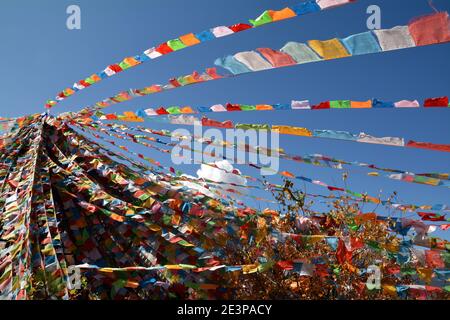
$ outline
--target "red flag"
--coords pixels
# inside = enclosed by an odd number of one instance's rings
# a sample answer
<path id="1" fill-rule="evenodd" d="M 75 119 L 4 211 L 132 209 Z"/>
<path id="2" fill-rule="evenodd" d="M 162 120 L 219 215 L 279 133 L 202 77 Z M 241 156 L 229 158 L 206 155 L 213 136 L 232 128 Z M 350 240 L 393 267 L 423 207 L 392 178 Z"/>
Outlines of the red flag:
<path id="1" fill-rule="evenodd" d="M 204 117 L 202 119 L 202 126 L 208 126 L 220 128 L 233 128 L 234 126 L 231 120 L 224 121 L 222 122 L 211 119 Z"/>
<path id="2" fill-rule="evenodd" d="M 347 250 L 345 243 L 340 238 L 339 240 L 338 247 L 336 253 L 336 257 L 339 264 L 344 264 L 346 261 L 351 262 L 352 254 L 353 253 L 349 250 Z"/>
<path id="3" fill-rule="evenodd" d="M 162 115 L 169 114 L 164 108 L 165 107 L 161 107 L 157 109 L 156 112 L 158 115 Z"/>
<path id="4" fill-rule="evenodd" d="M 327 277 L 329 275 L 328 270 L 328 266 L 325 264 L 317 264 L 315 268 L 315 274 L 321 277 Z"/>
<path id="5" fill-rule="evenodd" d="M 239 32 L 252 28 L 252 26 L 247 24 L 242 23 L 238 23 L 228 27 L 234 32 Z"/>
<path id="6" fill-rule="evenodd" d="M 240 106 L 241 105 L 228 103 L 227 102 L 226 107 L 227 111 L 240 111 L 242 110 Z"/>
<path id="7" fill-rule="evenodd" d="M 114 65 L 109 65 L 108 68 L 117 73 L 121 72 L 122 71 L 124 70 L 117 64 L 112 64 Z"/>
<path id="8" fill-rule="evenodd" d="M 439 98 L 432 98 L 426 99 L 424 103 L 424 107 L 448 107 L 449 105 L 449 98 L 447 97 L 441 97 Z"/>
<path id="9" fill-rule="evenodd" d="M 359 249 L 364 247 L 364 243 L 362 239 L 360 238 L 353 238 L 352 236 L 351 241 L 351 247 L 352 251 L 355 250 Z"/>
<path id="10" fill-rule="evenodd" d="M 168 81 L 175 87 L 180 87 L 181 85 L 178 81 L 177 79 L 173 78 Z"/>
<path id="11" fill-rule="evenodd" d="M 330 186 L 326 187 L 331 191 L 343 191 L 341 192 L 345 191 L 344 189 L 336 187 Z"/>
<path id="12" fill-rule="evenodd" d="M 425 251 L 426 262 L 429 267 L 432 268 L 445 268 L 445 264 L 441 257 L 441 255 L 439 251 L 438 251 L 429 250 Z"/>
<path id="13" fill-rule="evenodd" d="M 450 145 L 446 144 L 436 144 L 424 142 L 417 142 L 412 140 L 407 143 L 407 147 L 409 147 L 425 149 L 440 151 L 446 152 L 450 152 Z"/>
<path id="14" fill-rule="evenodd" d="M 156 51 L 164 55 L 165 54 L 167 54 L 173 52 L 173 49 L 169 47 L 170 46 L 166 43 L 164 43 L 160 45 L 156 48 Z"/>
<path id="15" fill-rule="evenodd" d="M 442 292 L 442 288 L 433 286 L 428 286 L 426 285 L 425 287 L 427 292 L 434 293 L 440 293 Z"/>
<path id="16" fill-rule="evenodd" d="M 399 274 L 401 271 L 401 270 L 400 266 L 392 266 L 387 268 L 386 269 L 386 273 L 391 275 L 395 274 Z"/>
<path id="17" fill-rule="evenodd" d="M 284 270 L 292 270 L 293 268 L 293 262 L 291 261 L 279 261 L 278 263 L 277 261 L 277 266 Z"/>
<path id="18" fill-rule="evenodd" d="M 317 105 L 312 106 L 311 108 L 312 110 L 325 109 L 330 109 L 330 103 L 328 100 L 327 102 L 323 102 Z"/>
<path id="19" fill-rule="evenodd" d="M 409 23 L 409 30 L 412 37 L 417 46 L 423 46 L 433 44 L 446 42 L 450 41 L 449 18 L 447 12 L 439 12 L 429 15 L 420 17 L 415 19 Z"/>
<path id="20" fill-rule="evenodd" d="M 432 213 L 418 212 L 418 215 L 423 219 L 421 220 L 428 221 L 435 221 L 433 222 L 441 221 L 445 221 L 445 215 L 443 216 L 440 215 L 435 213 Z"/>

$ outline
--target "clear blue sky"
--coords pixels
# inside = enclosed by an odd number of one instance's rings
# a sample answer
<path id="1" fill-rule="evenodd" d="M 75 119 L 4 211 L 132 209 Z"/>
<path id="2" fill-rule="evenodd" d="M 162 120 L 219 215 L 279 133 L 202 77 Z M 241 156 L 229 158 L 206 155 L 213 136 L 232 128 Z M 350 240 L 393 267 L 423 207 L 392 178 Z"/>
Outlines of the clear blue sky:
<path id="1" fill-rule="evenodd" d="M 0 116 L 16 116 L 44 111 L 43 103 L 62 89 L 127 56 L 137 54 L 150 47 L 189 32 L 197 32 L 216 26 L 244 22 L 269 8 L 278 9 L 299 1 L 263 0 L 193 1 L 177 0 L 78 1 L 46 0 L 38 1 L 2 0 L 0 6 L 0 58 L 2 62 L 0 77 L 1 106 Z M 292 67 L 245 75 L 237 78 L 217 81 L 141 98 L 109 108 L 113 112 L 166 105 L 209 105 L 230 102 L 247 104 L 288 102 L 292 99 L 309 99 L 316 102 L 332 99 L 366 99 L 374 97 L 387 100 L 418 99 L 449 94 L 450 44 L 441 45 Z M 411 18 L 432 12 L 426 0 L 360 0 L 357 4 L 289 20 L 213 41 L 168 55 L 113 77 L 81 92 L 59 104 L 52 112 L 75 111 L 124 89 L 166 82 L 170 77 L 185 74 L 211 66 L 215 58 L 231 53 L 262 47 L 280 48 L 284 43 L 292 40 L 302 42 L 311 39 L 326 39 L 366 31 L 367 7 L 374 3 L 382 8 L 382 28 L 407 24 Z M 449 109 L 418 110 L 340 110 L 285 112 L 258 112 L 227 114 L 214 117 L 224 120 L 228 118 L 241 123 L 251 122 L 294 125 L 320 129 L 345 130 L 355 132 L 363 131 L 376 136 L 403 136 L 414 140 L 450 143 Z M 281 144 L 288 152 L 301 154 L 320 153 L 343 159 L 374 163 L 380 166 L 410 170 L 414 172 L 450 172 L 450 154 L 439 152 L 335 141 L 282 136 Z M 450 203 L 450 190 L 446 189 L 399 182 L 352 173 L 348 182 L 351 190 L 377 195 L 381 189 L 385 198 L 393 191 L 398 191 L 402 202 L 419 204 Z M 341 186 L 340 171 L 281 161 L 282 169 Z M 82 29 L 71 31 L 66 28 L 66 7 L 71 4 L 80 5 L 82 13 Z M 450 2 L 446 0 L 434 0 L 437 9 L 450 11 Z M 171 158 L 147 150 L 148 156 L 159 157 L 165 165 Z M 309 192 L 327 193 L 322 188 L 306 185 Z M 183 166 L 183 170 L 193 174 L 198 166 Z M 256 172 L 241 168 L 248 175 Z M 149 121 L 148 126 L 161 127 Z M 252 203 L 256 207 L 265 205 Z"/>

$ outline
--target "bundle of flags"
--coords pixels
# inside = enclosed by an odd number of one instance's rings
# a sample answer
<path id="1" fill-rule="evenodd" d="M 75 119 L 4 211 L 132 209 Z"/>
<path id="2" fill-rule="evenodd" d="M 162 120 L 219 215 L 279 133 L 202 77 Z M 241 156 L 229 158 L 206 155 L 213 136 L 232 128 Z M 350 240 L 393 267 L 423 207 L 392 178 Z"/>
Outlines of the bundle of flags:
<path id="1" fill-rule="evenodd" d="M 88 281 L 89 290 L 102 298 L 124 298 L 137 297 L 138 290 L 145 290 L 162 298 L 180 284 L 184 290 L 193 289 L 201 296 L 211 298 L 230 297 L 232 291 L 228 290 L 230 277 L 238 274 L 242 277 L 255 273 L 284 271 L 286 275 L 298 273 L 302 277 L 326 276 L 349 264 L 360 274 L 367 273 L 366 266 L 358 264 L 355 254 L 358 249 L 379 252 L 384 255 L 397 257 L 396 264 L 384 264 L 385 271 L 400 278 L 413 275 L 427 284 L 384 285 L 381 289 L 387 292 L 401 289 L 402 295 L 414 297 L 416 289 L 423 294 L 445 294 L 446 285 L 436 286 L 446 274 L 449 244 L 445 241 L 429 236 L 437 227 L 424 222 L 441 223 L 442 230 L 447 229 L 446 216 L 439 213 L 419 211 L 420 220 L 393 218 L 355 212 L 347 224 L 330 224 L 328 215 L 319 212 L 309 216 L 295 216 L 295 230 L 287 232 L 280 229 L 279 222 L 285 219 L 279 212 L 269 209 L 261 211 L 247 207 L 242 208 L 233 201 L 204 194 L 198 190 L 186 188 L 170 170 L 163 171 L 145 165 L 125 155 L 113 151 L 79 133 L 66 122 L 43 114 L 28 118 L 24 126 L 14 129 L 15 138 L 6 148 L 2 158 L 1 182 L 3 203 L 0 263 L 0 296 L 7 299 L 21 299 L 34 298 L 38 290 L 35 277 L 42 273 L 47 281 L 42 290 L 44 298 L 69 299 L 71 295 L 69 281 L 71 268 L 77 267 Z M 274 243 L 287 243 L 291 241 L 303 245 L 324 246 L 336 255 L 297 260 L 286 260 L 274 253 L 264 252 L 264 258 L 242 264 L 229 264 L 227 252 L 239 252 L 248 246 L 261 245 L 265 240 Z M 353 229 L 364 228 L 366 223 L 383 225 L 394 234 L 413 237 L 408 241 L 399 239 L 375 244 L 371 239 L 355 238 L 344 233 L 326 234 L 322 230 Z"/>
<path id="2" fill-rule="evenodd" d="M 46 101 L 45 107 L 50 109 L 66 98 L 71 96 L 77 92 L 93 85 L 107 78 L 119 73 L 137 66 L 143 63 L 183 49 L 203 43 L 208 41 L 259 27 L 266 24 L 280 21 L 315 12 L 349 4 L 357 0 L 309 0 L 302 1 L 295 5 L 279 10 L 267 10 L 255 19 L 251 19 L 246 23 L 238 23 L 228 26 L 221 26 L 215 27 L 196 33 L 188 33 L 177 38 L 169 40 L 146 50 L 142 53 L 131 57 L 127 57 L 117 63 L 109 65 L 103 70 L 75 83 L 70 87 L 63 90 L 54 98 Z"/>
<path id="3" fill-rule="evenodd" d="M 279 50 L 268 48 L 259 48 L 255 51 L 246 51 L 216 59 L 215 65 L 223 69 L 219 71 L 215 68 L 208 68 L 202 73 L 194 72 L 190 74 L 170 79 L 167 84 L 155 84 L 139 89 L 132 89 L 120 92 L 115 95 L 98 102 L 81 110 L 79 115 L 92 115 L 93 111 L 104 108 L 139 97 L 171 90 L 185 86 L 197 84 L 224 78 L 236 77 L 243 74 L 268 70 L 276 68 L 289 67 L 310 63 L 370 54 L 388 52 L 394 50 L 410 49 L 416 47 L 442 44 L 450 41 L 450 20 L 447 12 L 439 12 L 434 14 L 415 19 L 406 26 L 398 26 L 390 29 L 371 31 L 359 34 L 355 34 L 343 39 L 334 38 L 329 40 L 311 40 L 306 43 L 289 42 Z M 332 103 L 326 102 L 316 105 L 313 109 L 348 108 L 350 101 L 336 101 Z M 425 107 L 448 107 L 448 97 L 427 99 Z M 393 108 L 394 103 L 373 100 L 370 105 L 375 108 Z M 352 108 L 367 108 L 368 102 L 355 102 Z M 410 101 L 398 101 L 397 106 L 411 105 Z M 162 114 L 167 110 L 158 109 Z"/>
<path id="4" fill-rule="evenodd" d="M 443 11 L 411 21 L 408 25 L 352 35 L 342 39 L 312 40 L 305 43 L 289 42 L 279 50 L 260 48 L 217 59 L 214 64 L 229 73 L 212 68 L 171 79 L 164 85 L 154 85 L 122 92 L 75 113 L 67 113 L 53 118 L 47 113 L 0 121 L 0 299 L 70 299 L 77 295 L 72 288 L 72 269 L 80 272 L 79 289 L 97 298 L 114 299 L 167 298 L 235 298 L 242 294 L 237 286 L 255 279 L 253 274 L 266 274 L 268 278 L 276 277 L 293 292 L 304 290 L 299 279 L 319 279 L 330 292 L 352 290 L 363 298 L 368 291 L 403 299 L 449 298 L 450 288 L 448 284 L 450 242 L 431 235 L 437 230 L 448 231 L 450 207 L 445 204 L 423 205 L 397 203 L 391 198 L 386 200 L 285 171 L 277 174 L 287 180 L 298 180 L 320 186 L 341 196 L 302 194 L 297 199 L 288 187 L 245 175 L 232 167 L 217 163 L 201 163 L 202 167 L 234 177 L 230 182 L 203 176 L 193 177 L 123 145 L 119 139 L 167 154 L 174 144 L 163 140 L 169 137 L 199 142 L 210 146 L 215 143 L 249 152 L 280 155 L 283 159 L 338 169 L 348 166 L 370 168 L 369 175 L 439 187 L 449 187 L 449 173 L 417 173 L 318 155 L 301 156 L 255 146 L 213 141 L 194 136 L 176 136 L 168 130 L 160 131 L 142 127 L 135 128 L 109 121 L 143 122 L 157 115 L 172 124 L 200 125 L 226 129 L 256 129 L 310 138 L 324 138 L 450 152 L 450 145 L 415 141 L 397 137 L 375 137 L 367 134 L 270 124 L 236 123 L 206 118 L 197 119 L 192 113 L 214 112 L 389 108 L 420 107 L 417 100 L 390 102 L 373 99 L 365 101 L 335 100 L 311 104 L 305 100 L 282 104 L 241 105 L 237 104 L 215 105 L 209 108 L 181 106 L 106 114 L 100 109 L 138 97 L 184 86 L 252 72 L 313 62 L 442 43 L 450 41 L 449 16 Z M 147 61 L 200 43 L 301 15 L 351 3 L 353 0 L 309 0 L 281 10 L 268 10 L 249 22 L 217 27 L 198 33 L 190 33 L 146 50 L 143 54 L 126 58 L 60 92 L 55 99 L 47 101 L 46 107 L 51 108 L 69 96 L 106 78 Z M 241 198 L 249 188 L 283 194 L 297 203 L 287 211 L 249 207 Z M 367 202 L 385 206 L 400 212 L 399 216 L 382 216 L 373 212 L 363 213 L 358 204 Z M 316 211 L 303 205 L 307 196 L 329 200 L 335 209 L 328 212 Z M 425 99 L 423 107 L 449 107 L 448 97 Z M 383 274 L 378 284 L 364 282 L 374 267 L 369 261 L 376 264 Z M 342 288 L 337 280 L 341 274 L 350 275 L 354 282 Z M 249 163 L 251 168 L 262 169 L 257 164 Z M 412 213 L 416 218 L 403 216 L 405 212 Z M 253 200 L 264 201 L 268 199 L 253 196 Z M 343 202 L 346 210 L 337 210 Z M 247 180 L 261 185 L 247 185 Z"/>

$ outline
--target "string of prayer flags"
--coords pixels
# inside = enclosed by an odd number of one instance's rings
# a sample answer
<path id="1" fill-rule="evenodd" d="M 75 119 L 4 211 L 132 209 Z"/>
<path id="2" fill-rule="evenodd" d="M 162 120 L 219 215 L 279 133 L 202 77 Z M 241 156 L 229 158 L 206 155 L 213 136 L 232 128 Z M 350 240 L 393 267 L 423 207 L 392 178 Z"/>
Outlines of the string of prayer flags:
<path id="1" fill-rule="evenodd" d="M 316 110 L 339 109 L 358 109 L 393 108 L 397 109 L 415 108 L 419 108 L 420 104 L 418 100 L 402 100 L 395 102 L 387 102 L 377 99 L 370 99 L 366 101 L 334 100 L 321 102 L 317 104 L 313 104 L 308 100 L 293 100 L 289 103 L 265 104 L 249 105 L 232 103 L 222 104 L 215 104 L 210 107 L 174 106 L 165 107 L 161 106 L 157 109 L 150 108 L 137 110 L 136 112 L 128 111 L 121 114 L 117 114 L 113 113 L 109 114 L 100 113 L 96 112 L 99 116 L 101 120 L 117 120 L 135 122 L 140 122 L 147 117 L 186 114 L 196 114 L 212 112 L 258 111 L 274 111 L 297 110 Z M 448 96 L 435 98 L 426 98 L 422 105 L 427 108 L 432 107 L 448 107 Z"/>
<path id="2" fill-rule="evenodd" d="M 330 5 L 318 4 L 322 0 L 309 0 L 302 1 L 295 5 L 279 10 L 265 10 L 259 17 L 254 20 L 250 20 L 251 25 L 244 23 L 237 23 L 230 26 L 220 26 L 216 27 L 196 33 L 189 33 L 168 41 L 146 50 L 142 53 L 131 57 L 126 57 L 120 62 L 108 66 L 103 70 L 75 83 L 62 91 L 53 99 L 46 100 L 45 108 L 52 108 L 61 101 L 73 95 L 77 92 L 93 85 L 109 77 L 135 67 L 150 60 L 208 41 L 237 33 L 267 24 L 284 20 L 330 8 L 345 5 L 355 1 L 341 1 L 338 3 Z"/>
<path id="3" fill-rule="evenodd" d="M 404 42 L 397 39 L 400 35 L 413 37 L 404 30 L 397 27 L 392 31 L 379 30 L 376 34 L 381 51 L 374 45 L 377 41 L 371 32 L 350 36 L 344 39 L 335 38 L 328 40 L 312 40 L 302 45 L 296 45 L 290 42 L 279 51 L 266 48 L 262 48 L 257 51 L 249 51 L 239 52 L 231 56 L 216 59 L 215 64 L 232 73 L 221 74 L 214 68 L 210 68 L 201 74 L 194 72 L 190 75 L 180 77 L 172 79 L 165 85 L 154 85 L 141 89 L 132 89 L 126 92 L 125 91 L 83 109 L 79 114 L 86 114 L 93 110 L 99 109 L 138 97 L 173 89 L 187 85 L 196 84 L 223 78 L 235 77 L 247 72 L 247 68 L 251 73 L 276 68 L 292 66 L 295 60 L 298 64 L 350 57 L 354 55 L 377 53 L 394 50 L 409 48 L 398 44 Z M 444 24 L 450 29 L 450 22 L 449 18 L 443 20 L 441 12 L 427 18 L 425 23 L 427 27 L 428 33 L 442 33 Z M 447 36 L 438 36 L 433 41 L 423 42 L 412 39 L 413 47 L 425 45 L 434 45 L 450 41 Z M 377 104 L 378 107 L 393 107 L 386 104 Z M 325 105 L 317 105 L 316 108 L 330 108 Z M 388 50 L 383 49 L 383 40 Z M 293 52 L 293 56 L 289 56 L 289 52 Z M 316 53 L 311 56 L 311 50 Z M 310 51 L 306 51 L 306 45 Z M 388 46 L 393 43 L 397 45 Z"/>
<path id="4" fill-rule="evenodd" d="M 409 171 L 396 169 L 381 168 L 375 165 L 352 161 L 350 162 L 316 154 L 303 156 L 288 154 L 282 150 L 278 150 L 279 157 L 288 160 L 319 166 L 323 166 L 342 170 L 344 165 L 370 168 L 372 171 L 367 174 L 370 176 L 383 176 L 392 179 L 412 183 L 427 184 L 425 185 L 436 186 L 450 187 L 449 181 L 449 174 L 441 173 L 437 174 L 427 173 L 416 174 Z M 144 133 L 150 133 L 167 137 L 196 141 L 208 145 L 223 145 L 226 143 L 220 140 L 210 141 L 196 137 L 181 137 L 174 135 L 170 130 L 165 130 L 164 133 L 152 130 L 136 128 L 131 128 L 124 125 L 106 124 L 106 127 L 118 129 L 121 131 L 130 131 L 134 130 Z M 265 150 L 261 148 L 248 145 L 236 144 L 230 145 L 226 145 L 247 152 L 270 154 L 274 154 L 275 150 Z M 268 130 L 269 126 L 259 125 L 248 125 L 236 124 L 234 128 L 247 129 Z M 125 135 L 132 138 L 136 137 L 132 140 L 140 143 L 139 136 L 126 132 Z M 385 175 L 372 170 L 383 171 L 387 172 Z M 173 146 L 177 144 L 164 143 L 168 146 Z M 99 129 L 104 133 L 109 135 L 108 131 Z M 202 152 L 194 149 L 188 149 L 197 152 Z M 105 126 L 100 121 L 96 123 Z M 163 143 L 157 139 L 156 143 Z M 94 129 L 96 128 L 91 125 L 88 126 Z M 222 122 L 217 123 L 222 126 Z M 233 161 L 237 159 L 227 159 Z M 247 175 L 245 178 L 250 179 Z"/>
<path id="5" fill-rule="evenodd" d="M 372 177 L 381 176 L 398 181 L 450 188 L 449 173 L 415 173 L 401 169 L 382 168 L 373 164 L 342 160 L 318 154 L 296 155 L 264 147 L 197 136 L 170 130 L 127 126 L 119 122 L 143 123 L 147 120 L 168 124 L 209 126 L 224 129 L 250 129 L 311 138 L 321 138 L 450 152 L 450 145 L 408 140 L 400 137 L 376 137 L 369 134 L 262 123 L 238 123 L 194 115 L 211 112 L 419 108 L 419 100 L 394 101 L 375 99 L 360 101 L 340 99 L 311 103 L 307 100 L 297 100 L 282 104 L 217 104 L 210 107 L 170 106 L 106 114 L 100 109 L 136 98 L 185 86 L 260 71 L 306 63 L 450 42 L 450 18 L 444 11 L 411 20 L 407 26 L 355 34 L 342 39 L 312 40 L 304 44 L 289 41 L 280 51 L 264 47 L 219 58 L 214 63 L 229 73 L 223 73 L 215 68 L 169 79 L 168 83 L 123 91 L 77 113 L 68 112 L 55 118 L 45 113 L 0 120 L 0 299 L 76 299 L 79 295 L 105 299 L 251 299 L 283 294 L 290 298 L 343 298 L 449 299 L 450 289 L 447 284 L 450 242 L 432 233 L 449 231 L 450 207 L 445 204 L 420 205 L 400 203 L 396 193 L 383 200 L 381 195 L 374 196 L 287 171 L 264 167 L 256 163 L 246 163 L 247 167 L 273 172 L 285 185 L 243 174 L 230 163 L 237 163 L 235 156 L 230 158 L 186 144 L 180 149 L 214 157 L 214 162 L 197 161 L 200 167 L 196 177 L 186 174 L 175 166 L 167 166 L 132 147 L 142 146 L 166 155 L 182 141 L 229 148 L 339 170 L 356 167 Z M 247 23 L 219 26 L 166 41 L 138 55 L 128 57 L 66 88 L 46 104 L 47 108 L 102 80 L 148 61 L 201 43 L 297 16 L 351 3 L 353 0 L 308 0 L 280 10 L 267 10 Z M 296 191 L 289 180 L 296 180 L 326 189 L 327 195 Z M 448 96 L 424 99 L 424 108 L 449 107 Z M 73 289 L 70 284 L 72 267 L 81 272 L 82 292 Z M 379 285 L 368 283 L 375 261 L 382 277 Z M 273 194 L 277 202 L 247 192 L 252 189 Z M 371 203 L 377 212 L 380 207 L 386 214 L 364 211 L 365 203 Z M 308 283 L 322 283 L 314 291 Z M 260 209 L 261 202 L 270 204 L 270 208 Z M 263 284 L 265 291 L 250 289 Z M 251 207 L 245 198 L 254 202 L 258 208 Z"/>
<path id="6" fill-rule="evenodd" d="M 390 205 L 396 208 L 402 208 L 402 210 L 414 210 L 414 208 L 433 208 L 437 209 L 438 206 L 420 206 L 408 204 L 409 205 L 401 204 L 395 204 L 391 202 L 387 201 L 383 201 L 375 197 L 371 197 L 366 194 L 359 193 L 333 186 L 327 184 L 318 180 L 314 180 L 306 177 L 300 176 L 296 176 L 289 172 L 285 171 L 279 173 L 272 169 L 275 174 L 279 174 L 282 176 L 289 178 L 296 179 L 324 187 L 331 191 L 339 191 L 344 192 L 357 198 L 363 199 L 363 201 L 370 202 L 378 204 L 382 203 L 384 205 Z M 439 210 L 445 210 L 446 206 L 441 206 Z M 140 142 L 137 140 L 133 140 L 137 143 Z"/>
<path id="7" fill-rule="evenodd" d="M 256 272 L 267 272 L 274 267 L 306 277 L 328 277 L 331 272 L 341 272 L 346 265 L 363 270 L 366 266 L 358 266 L 354 253 L 358 250 L 370 250 L 378 254 L 396 256 L 401 276 L 406 275 L 429 281 L 438 281 L 439 272 L 445 268 L 447 242 L 428 236 L 437 227 L 424 222 L 443 222 L 446 216 L 433 212 L 449 210 L 445 205 L 423 206 L 418 213 L 422 221 L 410 220 L 354 213 L 354 223 L 334 221 L 332 225 L 323 213 L 297 219 L 296 225 L 308 234 L 280 232 L 278 224 L 281 218 L 277 211 L 235 207 L 224 199 L 216 200 L 189 188 L 181 188 L 175 177 L 160 173 L 152 168 L 144 175 L 117 161 L 113 157 L 127 160 L 118 154 L 101 148 L 97 143 L 69 128 L 66 122 L 44 115 L 25 120 L 23 127 L 19 129 L 17 139 L 21 144 L 7 144 L 7 157 L 18 157 L 19 169 L 8 172 L 6 189 L 2 190 L 2 199 L 6 199 L 3 215 L 7 217 L 6 232 L 1 233 L 1 241 L 7 241 L 6 249 L 0 252 L 0 297 L 12 299 L 25 299 L 37 295 L 27 290 L 39 270 L 44 270 L 47 279 L 54 279 L 55 286 L 45 285 L 46 295 L 56 299 L 67 299 L 71 297 L 67 285 L 68 266 L 80 267 L 91 291 L 103 298 L 124 298 L 132 296 L 137 288 L 148 290 L 158 287 L 161 294 L 171 290 L 174 279 L 200 294 L 225 283 L 230 275 L 245 277 Z M 226 256 L 223 248 L 236 252 L 245 245 L 264 244 L 261 240 L 267 236 L 280 243 L 295 242 L 304 246 L 321 249 L 326 255 L 297 260 L 278 255 L 259 257 L 254 263 L 231 265 L 225 263 Z M 368 228 L 371 223 L 382 224 L 396 232 L 396 228 L 412 238 L 411 242 L 389 243 L 382 241 L 378 243 L 368 239 L 323 234 L 323 229 Z M 385 201 L 345 189 L 336 187 L 285 171 L 281 175 L 325 187 L 332 191 L 341 191 L 366 201 L 394 206 L 397 210 L 407 210 L 415 205 L 394 204 L 391 200 Z M 19 233 L 28 222 L 31 234 L 28 238 L 17 238 Z M 402 289 L 402 294 L 411 294 L 424 288 L 413 286 Z M 21 154 L 10 152 L 25 145 L 30 151 Z M 434 292 L 444 292 L 437 286 L 430 289 Z M 19 172 L 27 172 L 27 179 L 23 180 Z M 409 229 L 414 229 L 421 237 L 414 236 Z M 333 271 L 331 263 L 340 267 Z M 411 267 L 412 256 L 417 262 Z M 10 219 L 17 213 L 20 219 Z M 63 215 L 64 223 L 58 223 Z M 17 194 L 27 195 L 20 199 Z M 130 139 L 138 138 L 129 134 Z"/>
<path id="8" fill-rule="evenodd" d="M 363 132 L 357 134 L 344 131 L 340 131 L 302 128 L 291 126 L 270 125 L 270 129 L 265 125 L 261 127 L 256 124 L 244 124 L 251 127 L 274 131 L 284 135 L 292 135 L 313 138 L 324 138 L 329 139 L 350 141 L 360 143 L 374 144 L 398 147 L 405 147 L 418 148 L 442 152 L 450 152 L 450 145 L 446 144 L 438 144 L 427 142 L 418 142 L 400 137 L 375 137 Z M 204 117 L 201 122 L 205 125 L 210 126 L 214 126 L 218 128 L 238 128 L 229 120 L 221 123 L 214 120 Z M 330 109 L 331 105 L 330 102 L 320 103 L 320 109 Z M 192 122 L 183 124 L 188 125 L 195 125 L 197 121 Z M 342 106 L 342 102 L 336 103 Z M 236 110 L 233 105 L 232 111 Z M 163 120 L 169 122 L 168 118 Z M 348 101 L 343 103 L 348 105 Z M 242 128 L 243 124 L 238 124 Z"/>

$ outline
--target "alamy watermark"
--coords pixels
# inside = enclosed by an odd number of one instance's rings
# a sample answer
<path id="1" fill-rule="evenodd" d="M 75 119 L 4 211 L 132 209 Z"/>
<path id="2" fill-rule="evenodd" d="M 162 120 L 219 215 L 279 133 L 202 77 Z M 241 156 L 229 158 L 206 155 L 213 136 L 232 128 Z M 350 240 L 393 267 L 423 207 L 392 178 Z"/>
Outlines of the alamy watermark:
<path id="1" fill-rule="evenodd" d="M 278 131 L 249 129 L 225 129 L 225 136 L 221 130 L 215 128 L 211 128 L 204 130 L 200 122 L 194 123 L 193 137 L 188 129 L 179 129 L 173 131 L 172 138 L 172 142 L 180 141 L 172 150 L 171 157 L 172 161 L 175 165 L 188 164 L 211 163 L 219 159 L 226 159 L 232 164 L 254 164 L 261 167 L 260 171 L 261 175 L 273 175 L 277 173 L 279 169 L 279 135 Z M 249 152 L 249 147 L 258 152 Z M 188 139 L 180 139 L 179 136 L 183 136 Z"/>
<path id="2" fill-rule="evenodd" d="M 67 29 L 72 30 L 81 30 L 81 10 L 80 6 L 76 5 L 69 5 L 66 9 L 66 13 L 68 16 L 66 20 L 66 25 Z M 369 30 L 374 30 L 381 29 L 381 8 L 377 5 L 371 5 L 367 7 L 366 13 L 370 15 L 367 19 L 366 25 Z"/>
<path id="3" fill-rule="evenodd" d="M 381 29 L 381 8 L 377 5 L 371 5 L 367 8 L 366 13 L 370 15 L 367 20 L 366 24 L 368 29 L 371 30 L 377 30 Z"/>
<path id="4" fill-rule="evenodd" d="M 77 5 L 71 5 L 66 8 L 66 12 L 69 16 L 67 17 L 66 24 L 67 29 L 72 30 L 80 30 L 81 28 L 81 10 L 79 6 Z"/>
<path id="5" fill-rule="evenodd" d="M 67 271 L 68 275 L 67 280 L 67 288 L 70 290 L 80 290 L 81 288 L 81 272 L 79 267 L 75 266 L 68 266 Z"/>
<path id="6" fill-rule="evenodd" d="M 372 265 L 367 268 L 367 273 L 369 274 L 368 278 L 366 282 L 366 285 L 369 290 L 377 290 L 381 289 L 381 271 L 379 267 L 375 265 Z"/>

